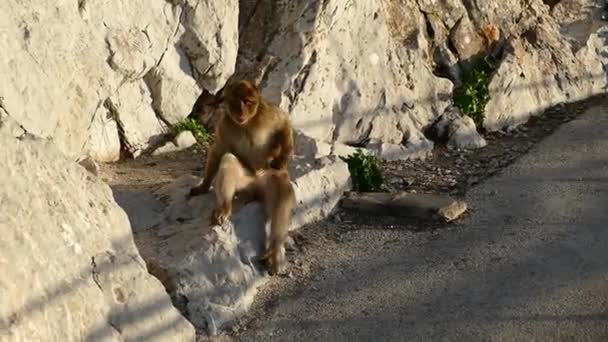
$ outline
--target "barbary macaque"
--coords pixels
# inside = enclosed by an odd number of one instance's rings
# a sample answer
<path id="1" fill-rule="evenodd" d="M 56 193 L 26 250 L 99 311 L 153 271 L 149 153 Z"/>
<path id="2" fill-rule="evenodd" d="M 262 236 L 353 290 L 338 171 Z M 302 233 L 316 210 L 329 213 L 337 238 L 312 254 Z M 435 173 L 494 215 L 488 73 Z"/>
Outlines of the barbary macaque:
<path id="1" fill-rule="evenodd" d="M 275 105 L 265 101 L 255 86 L 247 81 L 240 81 L 234 84 L 226 86 L 218 97 L 226 108 L 222 111 L 215 130 L 214 142 L 209 151 L 206 162 L 203 182 L 190 190 L 189 197 L 208 192 L 213 182 L 217 202 L 211 218 L 213 224 L 222 224 L 232 214 L 232 201 L 236 194 L 248 196 L 262 201 L 271 226 L 268 246 L 262 259 L 267 263 L 272 274 L 280 273 L 284 263 L 284 245 L 295 201 L 295 196 L 287 168 L 293 157 L 294 149 L 293 129 L 288 115 Z"/>

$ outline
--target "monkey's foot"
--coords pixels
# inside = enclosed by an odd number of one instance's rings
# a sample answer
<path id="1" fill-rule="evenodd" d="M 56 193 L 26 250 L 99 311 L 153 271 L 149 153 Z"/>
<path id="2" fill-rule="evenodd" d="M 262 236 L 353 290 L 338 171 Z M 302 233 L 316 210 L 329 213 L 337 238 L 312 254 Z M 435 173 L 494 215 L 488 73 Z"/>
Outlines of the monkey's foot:
<path id="1" fill-rule="evenodd" d="M 220 206 L 220 207 L 215 208 L 212 212 L 210 219 L 211 224 L 216 225 L 222 225 L 227 221 L 231 214 L 231 210 L 229 208 Z"/>
<path id="2" fill-rule="evenodd" d="M 255 175 L 257 177 L 263 176 L 266 172 L 266 170 L 264 169 L 258 169 L 260 170 L 256 170 Z"/>
<path id="3" fill-rule="evenodd" d="M 276 275 L 285 272 L 286 261 L 285 259 L 284 250 L 279 246 L 269 248 L 261 259 L 261 261 L 265 264 L 269 271 L 270 275 Z"/>

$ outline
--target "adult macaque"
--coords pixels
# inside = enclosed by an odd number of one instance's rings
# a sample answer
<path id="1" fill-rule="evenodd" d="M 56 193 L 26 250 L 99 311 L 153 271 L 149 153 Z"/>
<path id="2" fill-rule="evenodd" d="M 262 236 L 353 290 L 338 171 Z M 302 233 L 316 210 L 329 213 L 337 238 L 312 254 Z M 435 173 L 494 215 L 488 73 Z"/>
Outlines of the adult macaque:
<path id="1" fill-rule="evenodd" d="M 249 195 L 262 201 L 271 226 L 268 246 L 262 259 L 267 263 L 272 274 L 280 273 L 284 263 L 284 245 L 295 201 L 294 192 L 287 169 L 294 153 L 293 129 L 288 115 L 276 106 L 265 101 L 255 86 L 247 81 L 240 81 L 233 85 L 229 85 L 218 95 L 225 107 L 215 129 L 214 142 L 209 151 L 206 162 L 203 182 L 191 189 L 189 195 L 194 196 L 208 192 L 213 181 L 217 205 L 212 214 L 212 223 L 221 224 L 232 214 L 232 202 L 235 194 Z"/>

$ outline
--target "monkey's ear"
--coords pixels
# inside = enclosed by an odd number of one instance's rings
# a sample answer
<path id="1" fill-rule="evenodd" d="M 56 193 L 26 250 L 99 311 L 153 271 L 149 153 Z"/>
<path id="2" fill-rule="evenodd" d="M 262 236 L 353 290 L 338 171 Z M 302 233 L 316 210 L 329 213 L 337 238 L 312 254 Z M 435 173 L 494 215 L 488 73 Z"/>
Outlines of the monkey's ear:
<path id="1" fill-rule="evenodd" d="M 254 91 L 259 93 L 259 84 L 258 84 L 254 82 L 249 82 L 249 83 Z"/>
<path id="2" fill-rule="evenodd" d="M 254 82 L 253 82 L 248 79 L 244 79 L 245 83 L 246 85 L 247 83 L 247 88 L 250 88 L 252 90 L 258 91 L 258 85 Z"/>
<path id="3" fill-rule="evenodd" d="M 224 87 L 217 92 L 215 96 L 216 100 L 216 102 L 222 102 L 225 98 L 227 89 L 225 85 Z"/>

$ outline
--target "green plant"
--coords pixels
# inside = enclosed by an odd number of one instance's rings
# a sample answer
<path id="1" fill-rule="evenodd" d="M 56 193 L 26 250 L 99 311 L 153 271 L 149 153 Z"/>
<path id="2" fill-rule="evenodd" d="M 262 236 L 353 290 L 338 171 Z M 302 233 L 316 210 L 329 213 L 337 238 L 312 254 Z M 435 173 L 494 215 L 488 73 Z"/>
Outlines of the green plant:
<path id="1" fill-rule="evenodd" d="M 172 128 L 173 134 L 176 135 L 184 131 L 190 131 L 199 142 L 206 143 L 210 143 L 212 140 L 212 136 L 205 127 L 205 126 L 200 123 L 196 120 L 191 118 L 187 118 L 182 121 L 176 124 Z"/>
<path id="2" fill-rule="evenodd" d="M 361 149 L 357 149 L 357 151 L 347 157 L 341 157 L 348 165 L 349 170 L 353 183 L 354 190 L 360 192 L 373 192 L 382 190 L 383 178 L 377 160 L 374 156 L 364 154 Z"/>
<path id="3" fill-rule="evenodd" d="M 477 62 L 469 69 L 463 73 L 462 81 L 462 85 L 454 90 L 454 104 L 466 115 L 472 118 L 478 128 L 482 125 L 485 113 L 484 114 L 485 107 L 490 98 L 488 87 L 490 75 L 495 69 L 495 64 L 492 59 L 485 57 Z"/>

